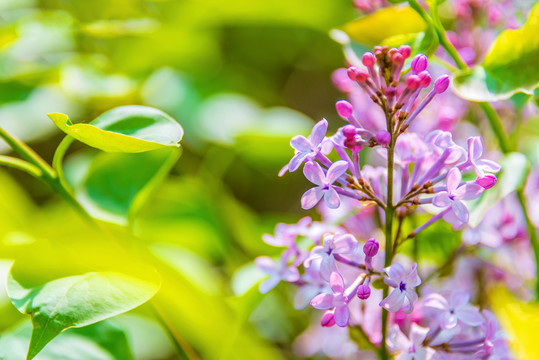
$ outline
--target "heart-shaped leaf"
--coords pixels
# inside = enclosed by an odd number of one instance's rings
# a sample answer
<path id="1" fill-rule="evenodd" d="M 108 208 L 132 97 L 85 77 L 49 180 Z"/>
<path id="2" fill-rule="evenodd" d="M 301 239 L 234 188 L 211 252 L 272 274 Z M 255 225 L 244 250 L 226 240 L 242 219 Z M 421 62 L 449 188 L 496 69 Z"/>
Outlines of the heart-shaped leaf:
<path id="1" fill-rule="evenodd" d="M 494 42 L 481 65 L 469 70 L 462 71 L 456 75 L 453 84 L 456 94 L 463 98 L 472 101 L 486 101 L 490 102 L 508 99 L 516 93 L 521 92 L 528 94 L 533 94 L 535 88 L 539 87 L 539 68 L 536 63 L 539 55 L 539 6 L 538 3 L 530 12 L 527 22 L 521 29 L 503 31 Z"/>
<path id="2" fill-rule="evenodd" d="M 104 151 L 111 152 L 140 153 L 167 147 L 178 147 L 183 135 L 183 129 L 172 117 L 157 109 L 145 106 L 137 106 L 133 105 L 115 108 L 104 113 L 88 124 L 83 123 L 73 124 L 67 115 L 58 113 L 47 114 L 60 130 L 86 144 Z"/>
<path id="3" fill-rule="evenodd" d="M 103 248 L 85 244 L 69 244 L 70 249 L 55 247 L 44 241 L 36 244 L 23 255 L 15 261 L 8 276 L 7 291 L 13 305 L 21 312 L 31 315 L 33 328 L 27 359 L 32 359 L 54 338 L 66 329 L 89 325 L 128 311 L 148 301 L 160 288 L 160 277 L 154 269 L 146 265 L 119 261 L 126 258 L 117 252 L 108 251 Z"/>
<path id="4" fill-rule="evenodd" d="M 151 193 L 164 179 L 180 155 L 180 149 L 163 149 L 155 151 L 135 154 L 123 153 L 97 153 L 86 166 L 85 173 L 78 179 L 78 183 L 73 184 L 77 199 L 81 204 L 93 217 L 122 225 L 127 224 L 128 220 L 137 213 L 140 208 L 146 201 Z"/>

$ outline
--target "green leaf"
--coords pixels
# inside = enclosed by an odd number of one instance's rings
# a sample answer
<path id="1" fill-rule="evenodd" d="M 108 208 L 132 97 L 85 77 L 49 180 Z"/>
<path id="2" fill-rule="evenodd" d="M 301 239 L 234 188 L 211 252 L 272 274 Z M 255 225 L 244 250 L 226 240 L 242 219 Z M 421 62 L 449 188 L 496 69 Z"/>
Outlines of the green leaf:
<path id="1" fill-rule="evenodd" d="M 513 152 L 505 156 L 500 162 L 502 170 L 498 178 L 498 182 L 493 188 L 486 191 L 479 200 L 474 203 L 471 208 L 469 225 L 475 227 L 480 223 L 483 218 L 485 213 L 500 200 L 515 191 L 523 189 L 528 175 L 531 169 L 531 166 L 525 155 L 521 153 Z"/>
<path id="2" fill-rule="evenodd" d="M 521 29 L 503 31 L 494 42 L 481 65 L 469 70 L 462 71 L 456 75 L 452 84 L 458 96 L 471 101 L 486 101 L 490 102 L 509 99 L 513 94 L 520 92 L 533 95 L 534 89 L 539 86 L 539 68 L 536 63 L 539 56 L 539 9 L 539 3 L 530 12 L 528 19 Z"/>
<path id="3" fill-rule="evenodd" d="M 77 199 L 93 217 L 110 222 L 125 225 L 140 209 L 148 199 L 152 192 L 164 179 L 181 154 L 179 149 L 162 149 L 157 151 L 134 154 L 122 153 L 98 153 L 87 166 L 86 172 L 74 186 Z"/>
<path id="4" fill-rule="evenodd" d="M 67 115 L 58 113 L 47 114 L 60 130 L 86 144 L 104 151 L 112 152 L 138 153 L 168 147 L 178 147 L 183 135 L 183 129 L 172 117 L 157 109 L 149 107 L 132 105 L 115 108 L 104 113 L 88 124 L 81 123 L 73 124 Z"/>
<path id="5" fill-rule="evenodd" d="M 103 321 L 83 328 L 77 328 L 71 329 L 59 335 L 57 339 L 36 356 L 36 360 L 129 360 L 133 359 L 125 333 L 121 329 L 107 321 Z M 31 322 L 25 321 L 9 331 L 2 334 L 0 341 L 0 359 L 5 360 L 19 360 L 25 358 L 32 332 L 32 327 Z"/>
<path id="6" fill-rule="evenodd" d="M 160 288 L 160 277 L 154 269 L 143 264 L 121 261 L 127 257 L 116 249 L 110 250 L 90 244 L 69 244 L 69 248 L 61 248 L 43 241 L 36 244 L 15 261 L 8 276 L 7 285 L 8 296 L 15 307 L 21 312 L 31 315 L 33 328 L 27 359 L 32 359 L 55 337 L 69 328 L 86 326 L 128 311 L 148 301 Z"/>
<path id="7" fill-rule="evenodd" d="M 344 25 L 343 30 L 354 40 L 362 44 L 370 46 L 380 45 L 387 39 L 394 39 L 398 36 L 416 37 L 419 33 L 424 33 L 427 28 L 427 26 L 423 19 L 409 6 L 393 6 L 380 9 L 373 13 L 359 18 Z"/>
<path id="8" fill-rule="evenodd" d="M 378 289 L 379 290 L 383 289 L 388 286 L 384 283 L 384 282 L 382 278 L 377 278 L 379 279 L 374 280 L 371 284 L 374 289 Z"/>

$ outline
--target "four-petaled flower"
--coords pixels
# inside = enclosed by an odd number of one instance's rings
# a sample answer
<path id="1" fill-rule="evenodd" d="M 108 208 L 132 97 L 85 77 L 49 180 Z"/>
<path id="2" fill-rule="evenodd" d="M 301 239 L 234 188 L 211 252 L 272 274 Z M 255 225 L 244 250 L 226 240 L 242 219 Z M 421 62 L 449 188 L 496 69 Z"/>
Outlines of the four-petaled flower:
<path id="1" fill-rule="evenodd" d="M 305 175 L 307 179 L 317 186 L 306 191 L 301 198 L 301 204 L 303 209 L 312 209 L 324 196 L 324 200 L 328 208 L 334 209 L 340 207 L 340 198 L 337 192 L 338 186 L 332 185 L 336 180 L 347 171 L 348 167 L 347 161 L 340 160 L 333 163 L 325 175 L 322 168 L 318 163 L 312 162 L 308 162 L 303 169 Z"/>
<path id="2" fill-rule="evenodd" d="M 469 211 L 461 200 L 473 200 L 479 197 L 485 189 L 476 183 L 466 183 L 459 187 L 462 179 L 462 175 L 459 169 L 454 167 L 447 173 L 446 187 L 447 191 L 442 191 L 436 194 L 433 199 L 432 204 L 438 207 L 445 208 L 451 207 L 451 211 L 461 223 L 467 223 L 469 219 Z"/>
<path id="3" fill-rule="evenodd" d="M 428 328 L 424 328 L 412 322 L 409 337 L 403 334 L 398 325 L 394 325 L 391 330 L 387 340 L 387 344 L 390 350 L 400 353 L 395 358 L 395 360 L 427 360 L 432 359 L 435 354 L 435 350 L 429 347 L 424 347 L 423 344 L 429 330 Z"/>
<path id="4" fill-rule="evenodd" d="M 417 273 L 417 264 L 413 264 L 411 272 L 407 275 L 402 265 L 396 263 L 383 270 L 388 276 L 384 278 L 384 282 L 388 285 L 395 288 L 389 295 L 389 296 L 381 301 L 379 305 L 383 308 L 391 312 L 396 312 L 402 308 L 402 311 L 407 314 L 412 312 L 413 308 L 413 303 L 419 299 L 414 289 L 422 283 Z"/>
<path id="5" fill-rule="evenodd" d="M 330 276 L 330 286 L 333 294 L 324 293 L 316 296 L 311 302 L 311 306 L 320 310 L 328 310 L 334 308 L 334 319 L 336 324 L 341 327 L 347 326 L 349 321 L 350 315 L 348 305 L 349 300 L 347 295 L 345 293 L 344 281 L 341 275 L 337 272 L 332 272 Z"/>
<path id="6" fill-rule="evenodd" d="M 484 322 L 484 318 L 476 308 L 469 304 L 470 297 L 468 293 L 461 291 L 456 291 L 447 299 L 443 296 L 437 293 L 429 295 L 426 299 L 425 306 L 436 309 L 440 311 L 440 327 L 447 330 L 455 327 L 459 321 L 471 326 L 478 326 Z"/>
<path id="7" fill-rule="evenodd" d="M 316 246 L 311 250 L 311 255 L 305 260 L 304 264 L 306 268 L 310 267 L 313 260 L 321 258 L 320 271 L 322 278 L 328 281 L 331 273 L 337 270 L 335 259 L 334 255 L 346 254 L 350 254 L 354 253 L 358 246 L 358 242 L 352 234 L 340 234 L 334 235 L 329 233 L 324 235 L 322 245 Z"/>
<path id="8" fill-rule="evenodd" d="M 501 170 L 501 166 L 497 163 L 491 160 L 485 159 L 481 159 L 483 152 L 483 145 L 480 137 L 478 136 L 468 138 L 467 142 L 468 146 L 468 158 L 467 162 L 474 170 L 479 178 L 483 178 L 485 176 L 485 172 L 492 173 L 496 173 Z"/>
<path id="9" fill-rule="evenodd" d="M 290 144 L 295 150 L 295 154 L 287 165 L 280 171 L 279 176 L 283 176 L 286 171 L 292 172 L 296 171 L 303 162 L 311 161 L 315 159 L 317 154 L 321 152 L 329 152 L 327 151 L 323 151 L 325 137 L 328 127 L 328 123 L 326 119 L 323 119 L 314 126 L 310 135 L 306 138 L 300 134 L 291 139 Z"/>
<path id="10" fill-rule="evenodd" d="M 255 259 L 255 263 L 258 268 L 270 276 L 270 278 L 262 282 L 259 287 L 260 293 L 267 293 L 272 289 L 282 280 L 288 282 L 294 282 L 300 279 L 299 273 L 296 267 L 292 266 L 287 266 L 288 256 L 281 256 L 280 260 L 276 263 L 273 259 L 267 256 L 261 256 Z"/>

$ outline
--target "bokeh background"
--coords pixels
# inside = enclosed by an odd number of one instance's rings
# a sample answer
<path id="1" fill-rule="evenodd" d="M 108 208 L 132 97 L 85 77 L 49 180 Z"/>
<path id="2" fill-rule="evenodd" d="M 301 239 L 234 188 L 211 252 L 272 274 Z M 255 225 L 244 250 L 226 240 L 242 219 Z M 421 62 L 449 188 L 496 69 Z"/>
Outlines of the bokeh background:
<path id="1" fill-rule="evenodd" d="M 256 256 L 274 251 L 260 240 L 263 233 L 272 231 L 278 221 L 295 221 L 302 214 L 298 201 L 307 183 L 302 177 L 277 178 L 278 171 L 291 157 L 289 138 L 298 133 L 307 134 L 315 121 L 325 116 L 339 125 L 333 104 L 342 97 L 331 83 L 331 72 L 345 64 L 340 46 L 329 38 L 327 31 L 358 16 L 350 1 L 304 0 L 167 0 L 0 0 L 0 126 L 28 143 L 49 162 L 63 135 L 45 115 L 50 112 L 67 113 L 74 122 L 87 122 L 110 108 L 131 103 L 158 107 L 171 115 L 184 126 L 183 155 L 131 224 L 136 238 L 169 266 L 159 271 L 166 280 L 160 292 L 161 310 L 186 343 L 181 352 L 207 359 L 264 359 L 295 358 L 292 342 L 311 320 L 309 312 L 295 312 L 290 305 L 290 294 L 285 288 L 266 296 L 259 295 L 252 261 Z M 88 228 L 66 204 L 44 184 L 26 174 L 1 168 L 0 177 L 0 272 L 4 279 L 14 258 L 42 239 L 61 245 L 76 242 L 99 244 L 93 251 L 100 252 L 107 244 L 100 234 Z M 83 329 L 69 330 L 50 343 L 38 359 L 84 359 L 83 354 L 94 354 L 93 359 L 129 359 L 129 350 L 138 359 L 179 359 L 163 324 L 159 323 L 147 305 L 127 314 Z M 24 359 L 30 333 L 30 321 L 11 305 L 2 287 L 0 291 L 0 344 L 2 359 Z M 66 158 L 66 176 L 73 180 L 96 152 L 80 144 L 73 144 Z M 108 194 L 124 195 L 121 182 L 109 185 Z M 136 176 L 137 166 L 125 167 L 123 176 Z M 0 150 L 9 154 L 8 146 L 1 143 Z M 125 211 L 111 204 L 110 211 Z M 112 348 L 106 341 L 113 341 L 118 345 Z"/>

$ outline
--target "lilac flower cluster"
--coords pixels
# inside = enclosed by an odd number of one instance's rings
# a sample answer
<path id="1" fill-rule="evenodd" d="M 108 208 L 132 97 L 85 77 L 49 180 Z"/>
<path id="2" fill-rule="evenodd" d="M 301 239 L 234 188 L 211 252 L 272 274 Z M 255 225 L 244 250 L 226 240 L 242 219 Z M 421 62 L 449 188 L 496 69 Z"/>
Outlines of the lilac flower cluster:
<path id="1" fill-rule="evenodd" d="M 299 309 L 308 305 L 322 311 L 320 321 L 321 327 L 352 327 L 360 332 L 383 357 L 390 351 L 396 354 L 398 359 L 428 359 L 441 355 L 448 359 L 471 355 L 484 360 L 493 354 L 503 359 L 508 350 L 492 315 L 469 304 L 469 293 L 455 291 L 437 293 L 431 289 L 423 290 L 418 266 L 403 255 L 395 256 L 403 242 L 414 237 L 430 225 L 442 219 L 459 230 L 468 223 L 470 215 L 466 203 L 477 198 L 497 183 L 495 174 L 502 169 L 496 162 L 483 158 L 483 145 L 480 136 L 469 137 L 464 148 L 453 142 L 452 133 L 439 129 L 424 133 L 412 131 L 414 122 L 433 100 L 446 91 L 450 81 L 447 75 L 438 76 L 433 82 L 426 55 L 420 54 L 410 59 L 411 50 L 408 45 L 398 48 L 378 47 L 362 56 L 362 65 L 348 67 L 347 78 L 383 113 L 383 123 L 370 121 L 369 115 L 359 111 L 352 102 L 341 100 L 336 103 L 337 114 L 347 122 L 332 135 L 328 135 L 328 121 L 324 119 L 317 123 L 308 137 L 297 135 L 290 141 L 295 154 L 279 175 L 298 170 L 303 164 L 303 174 L 314 186 L 306 191 L 301 198 L 302 209 L 311 209 L 318 205 L 324 221 L 317 222 L 308 217 L 302 219 L 296 224 L 278 224 L 274 235 L 265 235 L 263 240 L 270 245 L 285 248 L 279 258 L 259 257 L 255 264 L 270 277 L 259 285 L 264 294 L 282 281 L 289 282 L 298 288 L 294 306 Z M 401 234 L 401 224 L 414 213 L 428 213 L 427 220 L 407 235 Z M 361 218 L 365 213 L 369 223 L 375 215 L 385 231 L 385 247 L 376 240 L 383 235 L 372 226 L 363 226 Z M 362 152 L 377 158 L 372 160 L 387 166 L 373 166 L 362 163 Z M 391 229 L 395 217 L 399 224 L 396 232 Z M 337 212 L 341 221 L 331 221 Z M 388 320 L 386 311 L 392 314 Z"/>

